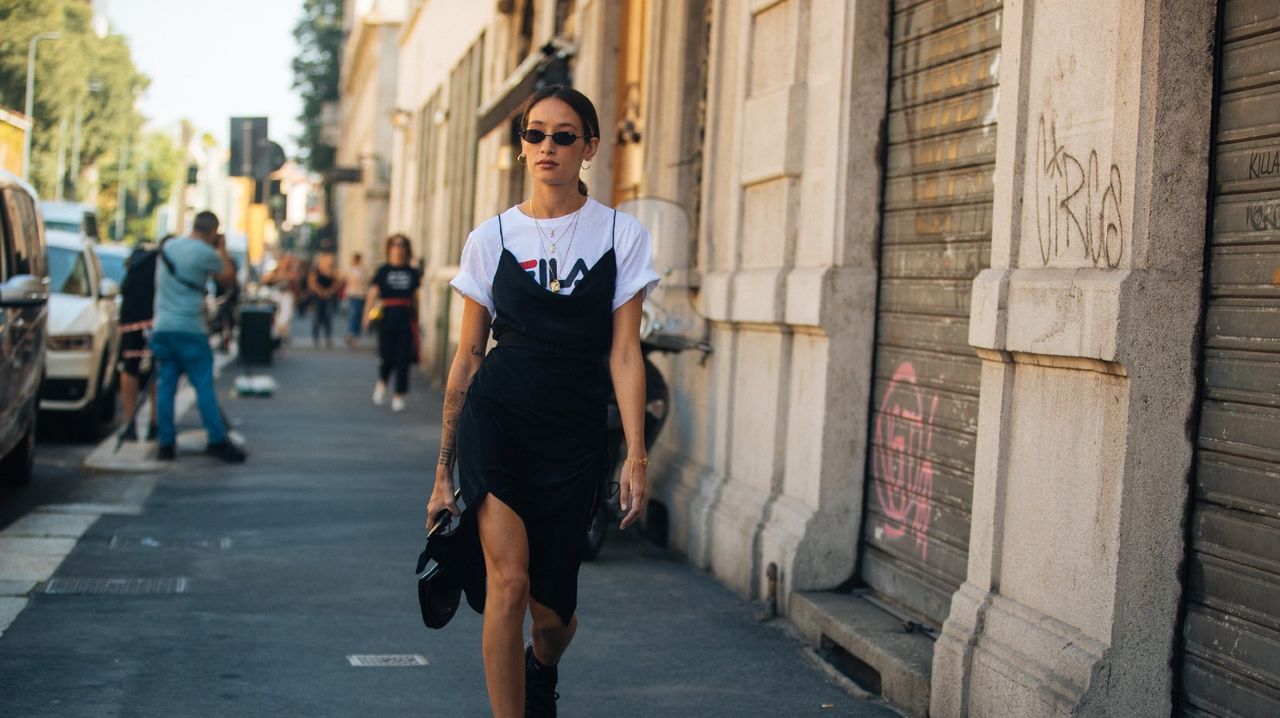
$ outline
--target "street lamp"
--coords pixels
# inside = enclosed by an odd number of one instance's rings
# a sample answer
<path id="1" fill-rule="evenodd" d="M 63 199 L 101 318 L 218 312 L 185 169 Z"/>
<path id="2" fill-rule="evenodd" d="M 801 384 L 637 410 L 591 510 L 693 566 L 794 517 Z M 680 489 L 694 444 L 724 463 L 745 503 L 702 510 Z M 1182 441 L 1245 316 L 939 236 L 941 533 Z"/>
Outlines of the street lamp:
<path id="1" fill-rule="evenodd" d="M 60 38 L 60 33 L 56 32 L 39 33 L 30 40 L 28 57 L 25 105 L 25 114 L 31 124 L 24 138 L 23 159 L 23 179 L 29 181 L 30 175 L 31 152 L 32 140 L 35 124 L 33 114 L 36 48 L 39 41 L 44 40 L 55 40 Z"/>
<path id="2" fill-rule="evenodd" d="M 81 157 L 82 147 L 81 131 L 83 119 L 83 109 L 84 99 L 91 94 L 103 91 L 105 87 L 101 81 L 95 80 L 90 80 L 87 85 L 87 92 L 77 101 L 75 112 L 71 166 L 73 201 L 79 201 L 80 195 L 79 190 Z M 61 179 L 58 186 L 61 188 Z"/>

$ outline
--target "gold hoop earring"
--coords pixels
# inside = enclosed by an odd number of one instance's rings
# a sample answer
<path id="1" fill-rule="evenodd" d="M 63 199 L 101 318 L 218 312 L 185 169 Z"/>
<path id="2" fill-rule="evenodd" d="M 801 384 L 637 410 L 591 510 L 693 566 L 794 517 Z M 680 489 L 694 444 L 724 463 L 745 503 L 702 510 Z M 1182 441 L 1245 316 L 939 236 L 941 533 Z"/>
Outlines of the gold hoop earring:
<path id="1" fill-rule="evenodd" d="M 526 156 L 522 151 L 517 158 L 517 162 L 522 165 L 526 165 Z"/>
<path id="2" fill-rule="evenodd" d="M 582 170 L 588 170 L 591 168 L 591 164 L 590 160 L 584 160 L 581 166 Z"/>

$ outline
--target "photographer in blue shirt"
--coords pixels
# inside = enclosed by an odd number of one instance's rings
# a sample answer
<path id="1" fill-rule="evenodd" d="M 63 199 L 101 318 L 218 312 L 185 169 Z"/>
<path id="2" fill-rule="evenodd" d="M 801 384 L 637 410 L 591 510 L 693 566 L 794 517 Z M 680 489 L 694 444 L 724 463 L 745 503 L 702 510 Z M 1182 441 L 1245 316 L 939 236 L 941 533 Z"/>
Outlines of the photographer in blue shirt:
<path id="1" fill-rule="evenodd" d="M 171 460 L 175 458 L 176 431 L 174 417 L 174 405 L 178 379 L 185 373 L 196 392 L 199 411 L 208 437 L 207 454 L 232 462 L 243 462 L 246 454 L 230 440 L 218 406 L 213 379 L 213 358 L 204 321 L 207 280 L 211 277 L 221 286 L 226 287 L 235 282 L 235 268 L 227 252 L 222 235 L 218 234 L 219 220 L 213 212 L 203 211 L 195 216 L 191 236 L 171 239 L 161 247 L 156 265 L 156 292 L 154 325 L 149 344 L 157 366 L 158 459 Z"/>

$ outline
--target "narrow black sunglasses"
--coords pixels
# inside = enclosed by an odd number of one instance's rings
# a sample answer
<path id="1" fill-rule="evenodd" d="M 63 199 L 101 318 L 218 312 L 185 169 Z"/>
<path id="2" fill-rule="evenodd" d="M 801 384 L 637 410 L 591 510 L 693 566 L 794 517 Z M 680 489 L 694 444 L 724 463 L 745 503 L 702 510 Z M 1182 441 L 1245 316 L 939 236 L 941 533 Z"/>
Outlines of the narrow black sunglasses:
<path id="1" fill-rule="evenodd" d="M 567 146 L 571 145 L 580 138 L 586 139 L 590 139 L 590 135 L 576 135 L 567 131 L 560 131 L 549 134 L 554 143 L 561 146 Z M 531 144 L 539 145 L 547 138 L 548 134 L 542 130 L 534 129 L 526 129 L 520 132 L 521 139 Z"/>

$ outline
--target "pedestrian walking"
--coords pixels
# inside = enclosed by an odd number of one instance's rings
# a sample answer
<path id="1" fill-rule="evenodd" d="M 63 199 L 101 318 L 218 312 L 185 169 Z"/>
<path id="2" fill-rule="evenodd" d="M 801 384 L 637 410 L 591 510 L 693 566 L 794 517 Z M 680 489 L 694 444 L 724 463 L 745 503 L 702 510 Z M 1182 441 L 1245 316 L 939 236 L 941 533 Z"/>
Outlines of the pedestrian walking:
<path id="1" fill-rule="evenodd" d="M 128 419 L 119 437 L 121 441 L 136 441 L 138 437 L 135 420 L 142 385 L 150 388 L 150 415 L 145 441 L 156 441 L 158 434 L 156 397 L 156 386 L 150 380 L 153 369 L 153 359 L 147 343 L 153 324 L 157 249 L 153 246 L 138 246 L 125 261 L 126 271 L 121 283 L 120 330 L 121 334 L 119 370 L 119 386 L 123 415 Z M 161 246 L 174 236 L 166 235 L 161 241 Z"/>
<path id="2" fill-rule="evenodd" d="M 366 269 L 363 263 L 361 253 L 356 252 L 352 255 L 350 267 L 345 274 L 343 281 L 348 303 L 348 328 L 346 340 L 349 347 L 354 348 L 362 333 L 362 328 L 365 311 L 365 297 L 369 287 L 369 280 Z"/>
<path id="3" fill-rule="evenodd" d="M 156 270 L 156 294 L 154 324 L 149 346 L 158 365 L 157 410 L 159 441 L 157 457 L 163 460 L 175 459 L 176 433 L 174 407 L 178 379 L 184 373 L 197 393 L 197 404 L 208 439 L 206 453 L 228 461 L 243 461 L 246 454 L 230 440 L 218 406 L 213 377 L 213 357 L 203 319 L 207 280 L 211 277 L 221 286 L 228 286 L 235 281 L 235 269 L 222 237 L 217 233 L 219 222 L 213 212 L 203 211 L 195 216 L 191 236 L 171 239 L 160 248 Z"/>
<path id="4" fill-rule="evenodd" d="M 389 381 L 394 373 L 394 391 L 391 402 L 391 410 L 396 413 L 404 410 L 408 385 L 410 364 L 414 361 L 417 329 L 416 315 L 421 274 L 409 264 L 412 252 L 408 238 L 402 234 L 394 234 L 387 239 L 385 245 L 386 263 L 379 267 L 371 281 L 366 297 L 366 304 L 369 308 L 363 321 L 366 329 L 372 318 L 370 314 L 377 314 L 379 358 L 378 378 L 372 396 L 374 404 L 380 405 L 385 401 Z"/>
<path id="5" fill-rule="evenodd" d="M 312 260 L 294 256 L 294 264 L 293 281 L 291 289 L 295 296 L 296 317 L 301 317 L 305 315 L 310 307 L 312 296 L 307 281 L 312 269 Z"/>
<path id="6" fill-rule="evenodd" d="M 482 648 L 490 705 L 495 716 L 554 716 L 559 662 L 576 631 L 577 581 L 586 532 L 608 465 L 605 422 L 611 386 L 617 399 L 628 447 L 619 488 L 623 529 L 642 516 L 648 501 L 643 413 L 645 379 L 639 336 L 642 300 L 657 283 L 649 234 L 636 219 L 590 198 L 579 174 L 599 149 L 600 125 L 591 100 L 566 86 L 551 86 L 534 92 L 521 119 L 521 163 L 527 164 L 533 196 L 477 227 L 466 241 L 453 287 L 465 298 L 459 345 L 448 378 L 442 424 L 442 447 L 427 511 L 429 526 L 445 509 L 458 516 L 452 473 L 456 462 L 466 513 L 461 522 L 475 521 L 486 574 Z M 524 646 L 522 631 L 526 610 L 532 617 L 532 641 Z M 486 356 L 485 352 L 491 330 L 498 344 Z"/>
<path id="7" fill-rule="evenodd" d="M 341 287 L 334 264 L 334 255 L 330 252 L 323 252 L 318 255 L 307 277 L 307 284 L 309 292 L 313 298 L 315 313 L 312 328 L 313 346 L 319 347 L 321 335 L 323 334 L 325 348 L 332 348 L 332 313 L 338 293 Z"/>
<path id="8" fill-rule="evenodd" d="M 274 318 L 274 331 L 281 351 L 288 346 L 291 338 L 291 329 L 295 311 L 296 260 L 289 254 L 283 254 L 278 259 L 275 267 L 264 276 L 263 280 L 270 288 L 270 296 L 276 307 Z"/>

